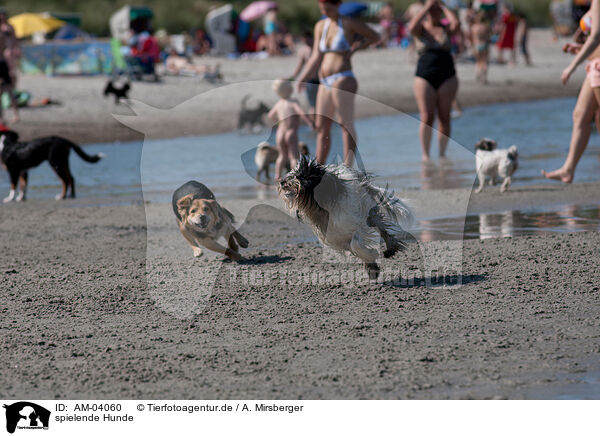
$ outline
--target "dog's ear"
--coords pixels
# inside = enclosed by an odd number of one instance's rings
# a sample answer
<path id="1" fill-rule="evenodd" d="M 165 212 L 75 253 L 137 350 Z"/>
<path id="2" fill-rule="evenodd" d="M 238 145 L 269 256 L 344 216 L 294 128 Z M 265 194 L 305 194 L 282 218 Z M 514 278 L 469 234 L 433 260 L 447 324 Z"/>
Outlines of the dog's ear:
<path id="1" fill-rule="evenodd" d="M 491 139 L 487 138 L 481 138 L 477 143 L 475 147 L 476 150 L 491 151 L 495 150 L 497 145 L 495 141 Z"/>
<path id="2" fill-rule="evenodd" d="M 181 216 L 186 215 L 189 208 L 192 203 L 193 199 L 191 195 L 189 195 L 178 199 L 177 204 L 178 211 Z"/>
<path id="3" fill-rule="evenodd" d="M 220 216 L 220 208 L 216 200 L 204 200 L 203 202 L 209 209 L 213 215 L 217 220 Z"/>
<path id="4" fill-rule="evenodd" d="M 308 156 L 310 153 L 307 144 L 301 141 L 299 141 L 298 146 L 300 154 L 304 156 Z"/>
<path id="5" fill-rule="evenodd" d="M 19 138 L 19 136 L 17 132 L 11 130 L 7 130 L 0 133 L 1 134 L 5 135 L 10 142 L 17 142 Z"/>

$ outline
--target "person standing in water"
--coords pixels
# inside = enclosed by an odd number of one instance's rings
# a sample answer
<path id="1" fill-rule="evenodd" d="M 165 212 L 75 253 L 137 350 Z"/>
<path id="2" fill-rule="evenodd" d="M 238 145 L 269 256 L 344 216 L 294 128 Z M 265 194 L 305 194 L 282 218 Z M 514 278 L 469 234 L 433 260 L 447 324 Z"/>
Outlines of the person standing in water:
<path id="1" fill-rule="evenodd" d="M 364 49 L 380 40 L 379 35 L 363 22 L 347 17 L 342 17 L 338 10 L 342 0 L 319 0 L 320 13 L 326 17 L 315 24 L 313 51 L 304 71 L 299 78 L 298 91 L 301 92 L 306 86 L 305 82 L 311 78 L 317 70 L 321 84 L 318 91 L 316 108 L 317 142 L 316 158 L 319 163 L 325 164 L 331 148 L 331 130 L 333 118 L 337 115 L 343 131 L 344 155 L 344 163 L 348 166 L 353 166 L 357 146 L 354 124 L 354 113 L 355 95 L 358 89 L 358 83 L 352 69 L 351 59 L 356 51 Z"/>
<path id="2" fill-rule="evenodd" d="M 419 57 L 414 85 L 414 93 L 419 109 L 421 122 L 420 129 L 420 136 L 422 151 L 422 161 L 430 161 L 430 150 L 432 135 L 432 128 L 437 115 L 439 133 L 438 137 L 440 157 L 445 157 L 446 150 L 451 129 L 451 109 L 457 94 L 459 85 L 451 52 L 452 47 L 451 38 L 459 29 L 459 22 L 455 15 L 439 0 L 428 0 L 424 7 L 413 19 L 409 24 L 409 30 L 414 37 Z M 441 24 L 444 17 L 447 19 L 448 25 Z"/>
<path id="3" fill-rule="evenodd" d="M 582 86 L 573 114 L 573 124 L 571 140 L 568 154 L 564 163 L 560 168 L 550 172 L 542 171 L 544 177 L 566 183 L 572 183 L 576 168 L 588 144 L 592 129 L 592 124 L 600 107 L 600 0 L 593 0 L 590 11 L 581 19 L 580 26 L 583 33 L 588 36 L 584 44 L 567 44 L 563 50 L 568 53 L 575 54 L 575 58 L 563 72 L 561 78 L 562 83 L 566 84 L 578 66 L 587 59 L 588 63 L 586 68 L 587 72 L 586 78 Z"/>

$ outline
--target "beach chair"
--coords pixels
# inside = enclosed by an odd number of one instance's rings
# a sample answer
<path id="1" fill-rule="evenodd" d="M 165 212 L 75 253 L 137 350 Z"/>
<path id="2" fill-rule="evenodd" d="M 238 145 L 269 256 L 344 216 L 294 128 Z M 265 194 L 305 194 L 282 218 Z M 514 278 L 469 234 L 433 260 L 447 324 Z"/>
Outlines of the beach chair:
<path id="1" fill-rule="evenodd" d="M 133 56 L 128 56 L 124 54 L 123 47 L 121 41 L 115 38 L 111 38 L 111 50 L 113 59 L 112 72 L 113 79 L 125 74 L 130 80 L 143 80 L 144 75 L 151 75 L 154 79 L 154 81 L 158 81 L 158 77 L 155 70 L 153 62 L 143 62 L 140 58 Z"/>
<path id="2" fill-rule="evenodd" d="M 131 78 L 131 77 L 136 75 L 135 68 L 129 65 L 123 52 L 122 44 L 120 40 L 116 38 L 112 38 L 111 41 L 112 65 L 112 76 L 116 78 L 121 75 L 125 75 Z"/>

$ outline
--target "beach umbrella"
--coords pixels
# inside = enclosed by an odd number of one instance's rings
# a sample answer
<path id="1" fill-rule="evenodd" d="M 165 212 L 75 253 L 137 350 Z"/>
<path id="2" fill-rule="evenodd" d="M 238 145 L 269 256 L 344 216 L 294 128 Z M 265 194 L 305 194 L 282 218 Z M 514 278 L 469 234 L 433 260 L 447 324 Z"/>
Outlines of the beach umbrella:
<path id="1" fill-rule="evenodd" d="M 262 17 L 270 10 L 274 9 L 278 9 L 278 4 L 273 1 L 255 1 L 246 7 L 240 14 L 240 19 L 247 22 L 253 21 Z"/>
<path id="2" fill-rule="evenodd" d="M 339 14 L 343 16 L 347 16 L 352 17 L 357 16 L 361 14 L 368 9 L 368 5 L 358 2 L 343 2 L 340 6 L 338 10 Z"/>
<path id="3" fill-rule="evenodd" d="M 59 28 L 65 25 L 65 22 L 51 17 L 46 17 L 40 14 L 24 13 L 12 17 L 8 20 L 15 30 L 16 38 L 22 38 L 30 36 L 35 33 L 46 33 Z"/>

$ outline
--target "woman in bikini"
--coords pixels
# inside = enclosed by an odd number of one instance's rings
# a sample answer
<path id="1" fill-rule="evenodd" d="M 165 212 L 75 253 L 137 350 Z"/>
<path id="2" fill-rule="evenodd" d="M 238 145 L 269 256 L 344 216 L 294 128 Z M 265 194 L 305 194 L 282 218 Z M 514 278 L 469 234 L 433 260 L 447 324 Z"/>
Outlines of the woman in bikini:
<path id="1" fill-rule="evenodd" d="M 352 69 L 351 58 L 356 51 L 363 49 L 379 41 L 379 35 L 364 23 L 350 18 L 340 16 L 338 10 L 341 0 L 319 0 L 320 12 L 327 17 L 316 23 L 314 33 L 315 37 L 313 52 L 303 73 L 299 78 L 298 91 L 302 92 L 306 85 L 305 82 L 318 70 L 321 85 L 318 92 L 316 110 L 317 144 L 316 157 L 318 162 L 325 164 L 332 144 L 330 134 L 333 118 L 336 114 L 343 129 L 344 157 L 344 163 L 349 166 L 353 166 L 356 149 L 356 133 L 354 127 L 354 105 L 355 95 L 358 89 L 358 84 Z"/>
<path id="2" fill-rule="evenodd" d="M 451 52 L 451 39 L 454 34 L 459 31 L 460 26 L 457 17 L 439 0 L 428 0 L 424 6 L 409 24 L 409 31 L 414 37 L 419 57 L 414 85 L 414 93 L 419 109 L 421 122 L 420 129 L 420 137 L 423 161 L 429 161 L 432 135 L 432 129 L 437 113 L 439 136 L 439 156 L 444 158 L 451 129 L 451 109 L 458 90 L 458 81 Z M 443 16 L 447 19 L 448 25 L 442 25 Z"/>
<path id="3" fill-rule="evenodd" d="M 590 11 L 580 20 L 581 31 L 587 38 L 584 44 L 566 44 L 563 50 L 568 53 L 574 54 L 575 58 L 564 71 L 561 80 L 565 85 L 578 66 L 587 59 L 587 75 L 579 94 L 573 114 L 573 120 L 572 135 L 568 155 L 562 167 L 551 172 L 541 171 L 544 177 L 566 183 L 572 183 L 576 167 L 588 144 L 592 129 L 592 124 L 596 114 L 600 109 L 600 0 L 593 0 Z"/>

